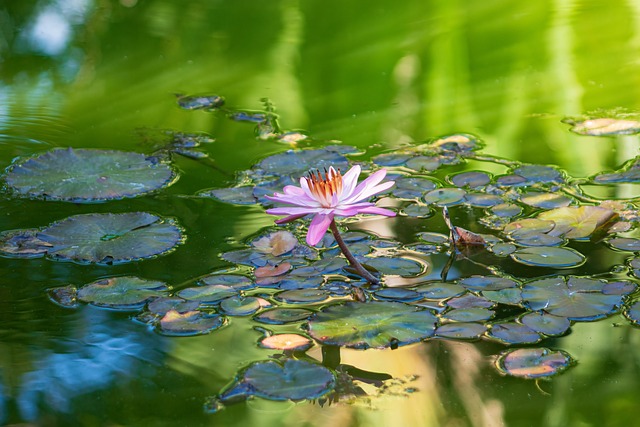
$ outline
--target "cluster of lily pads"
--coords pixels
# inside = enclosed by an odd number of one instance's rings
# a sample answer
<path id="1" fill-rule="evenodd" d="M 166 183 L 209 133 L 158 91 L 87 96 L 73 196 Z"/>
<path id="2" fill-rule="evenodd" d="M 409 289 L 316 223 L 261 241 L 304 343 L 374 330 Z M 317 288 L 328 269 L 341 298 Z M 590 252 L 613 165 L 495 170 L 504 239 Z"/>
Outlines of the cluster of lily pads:
<path id="1" fill-rule="evenodd" d="M 204 189 L 191 196 L 230 204 L 274 206 L 266 196 L 295 183 L 310 170 L 330 168 L 345 170 L 357 162 L 368 174 L 385 167 L 396 185 L 380 196 L 380 201 L 401 214 L 392 223 L 422 224 L 413 235 L 400 240 L 351 229 L 343 237 L 356 259 L 383 281 L 374 286 L 353 272 L 329 234 L 314 248 L 304 243 L 304 226 L 275 227 L 247 240 L 245 247 L 219 255 L 234 266 L 178 285 L 132 276 L 113 276 L 79 286 L 71 285 L 48 290 L 53 302 L 72 309 L 84 304 L 136 313 L 131 317 L 166 336 L 205 335 L 233 322 L 233 318 L 251 316 L 264 348 L 283 351 L 286 357 L 254 363 L 240 371 L 232 384 L 209 402 L 209 410 L 217 410 L 219 404 L 255 396 L 276 400 L 329 399 L 333 401 L 354 393 L 360 372 L 338 363 L 320 363 L 304 353 L 315 344 L 327 349 L 393 348 L 434 339 L 489 340 L 512 346 L 495 358 L 499 372 L 528 379 L 552 376 L 574 364 L 567 352 L 541 347 L 517 348 L 567 334 L 573 323 L 597 320 L 621 312 L 634 324 L 640 323 L 636 278 L 640 278 L 640 239 L 618 235 L 634 229 L 640 219 L 632 201 L 601 201 L 585 192 L 587 186 L 640 181 L 638 157 L 618 169 L 575 180 L 554 166 L 523 164 L 481 154 L 482 142 L 471 134 L 456 134 L 437 138 L 408 148 L 367 158 L 359 149 L 342 144 L 304 149 L 290 149 L 263 159 L 248 170 L 237 173 L 235 182 L 224 188 Z M 6 168 L 3 178 L 7 197 L 87 203 L 154 195 L 177 181 L 170 153 L 178 153 L 196 159 L 207 158 L 199 145 L 214 141 L 208 135 L 165 132 L 169 140 L 149 154 L 97 149 L 56 149 L 17 160 Z M 91 264 L 121 264 L 161 256 L 175 250 L 192 230 L 184 230 L 176 219 L 143 212 L 74 215 L 36 228 L 1 231 L 0 256 L 24 258 L 40 257 Z M 257 138 L 293 142 L 308 138 L 303 133 L 282 131 L 270 102 L 262 112 L 224 110 L 224 100 L 219 96 L 177 97 L 180 108 L 226 113 L 231 119 L 255 123 Z M 626 269 L 591 277 L 576 270 L 588 259 L 577 248 L 582 240 L 628 254 Z M 573 132 L 591 135 L 640 133 L 640 122 L 598 118 L 571 122 Z M 459 170 L 468 160 L 503 165 L 504 174 Z M 485 272 L 465 275 L 463 269 L 456 270 L 459 277 L 448 279 L 452 267 L 468 261 Z M 471 231 L 454 224 L 461 218 L 476 218 Z M 436 224 L 440 231 L 428 229 L 427 224 Z M 278 332 L 280 325 L 287 325 L 288 332 Z M 447 259 L 444 268 L 434 260 Z M 297 333 L 291 333 L 290 325 L 298 325 Z M 358 229 L 358 220 L 346 224 Z"/>

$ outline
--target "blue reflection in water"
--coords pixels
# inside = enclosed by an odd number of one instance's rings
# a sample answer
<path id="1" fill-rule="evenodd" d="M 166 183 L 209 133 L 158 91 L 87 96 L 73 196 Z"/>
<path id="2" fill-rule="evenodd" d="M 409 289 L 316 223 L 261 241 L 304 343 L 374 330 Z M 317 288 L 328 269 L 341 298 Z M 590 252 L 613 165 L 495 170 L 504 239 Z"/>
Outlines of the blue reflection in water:
<path id="1" fill-rule="evenodd" d="M 50 350 L 40 349 L 33 370 L 23 375 L 17 398 L 17 404 L 22 418 L 29 421 L 34 421 L 38 419 L 43 408 L 49 408 L 49 412 L 70 413 L 73 409 L 72 400 L 78 396 L 112 387 L 115 382 L 122 383 L 139 376 L 142 369 L 150 364 L 159 365 L 163 357 L 162 344 L 157 335 L 151 334 L 144 328 L 137 324 L 122 321 L 122 319 L 110 319 L 110 312 L 92 309 L 85 309 L 81 318 L 82 324 L 76 328 L 84 334 L 80 338 L 63 342 L 62 349 L 55 352 Z"/>

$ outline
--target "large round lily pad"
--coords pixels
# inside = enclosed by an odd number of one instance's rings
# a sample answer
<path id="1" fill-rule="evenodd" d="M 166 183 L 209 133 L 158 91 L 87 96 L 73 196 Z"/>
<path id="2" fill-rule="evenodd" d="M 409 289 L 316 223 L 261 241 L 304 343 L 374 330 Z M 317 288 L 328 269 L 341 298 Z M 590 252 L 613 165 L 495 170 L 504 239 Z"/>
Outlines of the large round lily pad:
<path id="1" fill-rule="evenodd" d="M 174 182 L 176 174 L 170 165 L 140 153 L 109 150 L 66 148 L 68 149 L 55 149 L 18 162 L 8 168 L 5 176 L 6 184 L 20 196 L 75 202 L 76 203 L 101 201 L 138 196 L 167 186 Z"/>
<path id="2" fill-rule="evenodd" d="M 604 317 L 614 313 L 623 305 L 624 295 L 620 293 L 612 294 L 606 291 L 608 282 L 596 279 L 572 276 L 568 277 L 559 276 L 527 282 L 522 289 L 522 296 L 526 306 L 534 311 L 543 310 L 553 315 L 567 318 L 571 320 L 586 321 Z M 629 292 L 634 291 L 630 288 Z"/>
<path id="3" fill-rule="evenodd" d="M 168 292 L 166 284 L 163 282 L 143 279 L 133 276 L 122 276 L 103 279 L 82 286 L 77 292 L 77 298 L 85 302 L 98 306 L 124 310 L 135 309 L 142 308 L 146 302 L 154 298 L 165 296 Z"/>
<path id="4" fill-rule="evenodd" d="M 496 361 L 496 366 L 500 372 L 512 376 L 530 379 L 553 376 L 565 370 L 575 363 L 569 354 L 561 350 L 551 350 L 547 348 L 520 348 L 522 349 L 509 350 L 502 353 Z"/>
<path id="5" fill-rule="evenodd" d="M 328 369 L 320 365 L 301 360 L 288 359 L 282 365 L 274 361 L 258 362 L 247 368 L 242 377 L 242 382 L 249 386 L 250 394 L 270 400 L 292 400 L 315 399 L 331 391 L 335 384 L 334 374 Z"/>
<path id="6" fill-rule="evenodd" d="M 417 342 L 432 336 L 435 330 L 436 318 L 431 311 L 419 309 L 406 304 L 394 302 L 370 302 L 366 303 L 349 302 L 330 306 L 313 315 L 308 324 L 309 334 L 322 344 L 329 345 L 343 346 L 357 349 L 395 347 Z"/>
<path id="7" fill-rule="evenodd" d="M 585 257 L 577 251 L 571 248 L 561 247 L 526 247 L 515 251 L 510 255 L 513 260 L 524 265 L 539 267 L 560 268 L 569 268 L 581 265 L 586 261 Z"/>
<path id="8" fill-rule="evenodd" d="M 47 243 L 50 247 L 47 251 L 48 256 L 58 259 L 90 263 L 98 263 L 113 264 L 139 260 L 166 253 L 184 240 L 181 228 L 171 219 L 164 219 L 146 212 L 131 212 L 119 214 L 91 214 L 75 215 L 51 224 L 36 235 L 39 240 Z"/>

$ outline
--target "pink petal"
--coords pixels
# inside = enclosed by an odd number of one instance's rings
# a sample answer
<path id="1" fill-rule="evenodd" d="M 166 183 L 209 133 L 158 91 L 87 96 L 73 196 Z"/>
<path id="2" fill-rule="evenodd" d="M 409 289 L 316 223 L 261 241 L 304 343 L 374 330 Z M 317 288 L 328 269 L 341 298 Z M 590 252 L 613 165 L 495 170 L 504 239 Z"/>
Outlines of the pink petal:
<path id="1" fill-rule="evenodd" d="M 354 165 L 343 177 L 343 182 L 342 199 L 346 199 L 346 198 L 350 197 L 353 191 L 356 186 L 358 178 L 361 172 L 361 169 L 359 165 Z"/>
<path id="2" fill-rule="evenodd" d="M 390 210 L 383 208 L 373 206 L 369 207 L 360 209 L 359 213 L 373 214 L 382 215 L 391 217 L 396 216 L 396 213 Z"/>
<path id="3" fill-rule="evenodd" d="M 272 196 L 265 195 L 265 198 L 276 202 L 298 206 L 307 207 L 320 207 L 319 203 L 313 199 L 309 199 L 305 194 L 299 195 L 287 195 L 276 193 Z"/>
<path id="4" fill-rule="evenodd" d="M 352 192 L 349 197 L 342 198 L 344 203 L 349 203 L 364 199 L 359 195 L 368 188 L 374 187 L 383 180 L 386 175 L 386 169 L 380 169 L 368 177 L 359 184 Z"/>
<path id="5" fill-rule="evenodd" d="M 302 188 L 294 186 L 295 185 L 286 185 L 283 189 L 284 193 L 287 195 L 303 196 L 305 194 L 303 189 Z"/>
<path id="6" fill-rule="evenodd" d="M 304 215 L 314 213 L 316 213 L 322 209 L 320 208 L 298 207 L 278 207 L 274 208 L 266 209 L 266 213 L 274 215 Z"/>
<path id="7" fill-rule="evenodd" d="M 355 192 L 353 196 L 349 200 L 345 200 L 341 203 L 346 204 L 350 204 L 358 202 L 362 200 L 367 199 L 376 194 L 385 191 L 391 187 L 396 183 L 393 181 L 389 181 L 375 186 L 368 185 Z M 359 187 L 366 182 L 364 180 Z"/>
<path id="8" fill-rule="evenodd" d="M 277 224 L 281 224 L 291 222 L 295 220 L 303 217 L 307 215 L 308 214 L 298 214 L 294 215 L 290 215 L 284 218 L 279 219 L 274 222 Z"/>
<path id="9" fill-rule="evenodd" d="M 309 188 L 308 183 L 305 177 L 301 177 L 300 180 L 301 189 L 303 190 L 306 196 L 310 199 L 317 200 L 312 193 Z"/>
<path id="10" fill-rule="evenodd" d="M 329 227 L 334 216 L 333 213 L 325 214 L 319 214 L 321 213 L 315 215 L 311 222 L 306 238 L 306 242 L 311 246 L 315 246 L 324 236 Z"/>

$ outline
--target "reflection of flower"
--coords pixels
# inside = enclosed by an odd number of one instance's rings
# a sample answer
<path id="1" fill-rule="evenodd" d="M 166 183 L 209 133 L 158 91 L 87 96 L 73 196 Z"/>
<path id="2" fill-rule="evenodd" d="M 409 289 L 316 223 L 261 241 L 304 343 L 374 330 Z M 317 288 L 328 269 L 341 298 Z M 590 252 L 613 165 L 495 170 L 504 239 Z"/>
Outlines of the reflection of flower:
<path id="1" fill-rule="evenodd" d="M 370 197 L 387 189 L 394 185 L 394 181 L 388 181 L 380 184 L 386 174 L 386 169 L 378 170 L 356 186 L 361 171 L 360 167 L 356 165 L 343 175 L 332 167 L 325 171 L 324 176 L 318 171 L 300 179 L 300 187 L 290 185 L 283 187 L 284 194 L 276 193 L 272 196 L 265 196 L 270 200 L 290 205 L 290 207 L 280 207 L 268 209 L 267 213 L 275 215 L 289 215 L 275 222 L 279 224 L 286 223 L 310 214 L 314 215 L 308 230 L 306 240 L 309 245 L 315 245 L 321 240 L 331 224 L 335 216 L 349 217 L 361 213 L 377 214 L 395 217 L 395 213 L 387 209 L 376 207 L 373 202 L 364 201 Z"/>

